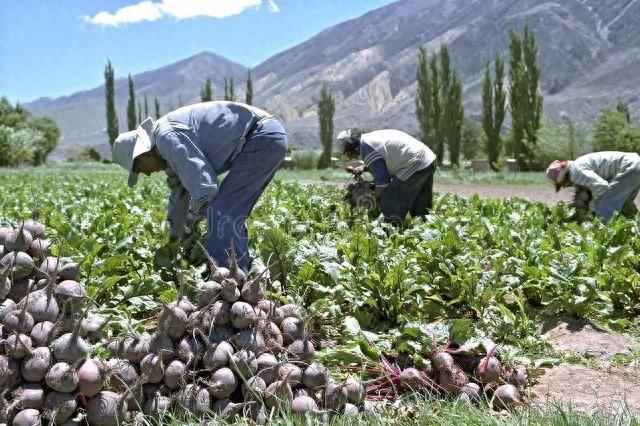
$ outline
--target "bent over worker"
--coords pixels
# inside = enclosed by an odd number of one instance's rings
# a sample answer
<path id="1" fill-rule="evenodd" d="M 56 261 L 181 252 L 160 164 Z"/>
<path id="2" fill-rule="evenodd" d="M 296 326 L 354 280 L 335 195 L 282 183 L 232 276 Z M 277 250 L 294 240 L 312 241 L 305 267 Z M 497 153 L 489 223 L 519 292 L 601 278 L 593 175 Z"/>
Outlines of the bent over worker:
<path id="1" fill-rule="evenodd" d="M 149 117 L 135 130 L 120 134 L 114 144 L 112 151 L 113 160 L 129 171 L 129 186 L 135 186 L 139 173 L 147 174 L 165 170 L 170 191 L 168 206 L 168 218 L 171 241 L 182 238 L 189 227 L 193 227 L 201 219 L 206 218 L 208 223 L 206 250 L 219 266 L 229 266 L 229 249 L 234 246 L 240 267 L 248 273 L 249 261 L 246 220 L 258 199 L 283 161 L 287 150 L 287 134 L 279 120 L 261 109 L 240 103 L 216 101 L 185 106 L 171 112 L 154 122 Z M 228 171 L 221 185 L 217 176 Z"/>
<path id="2" fill-rule="evenodd" d="M 639 154 L 613 151 L 605 151 L 587 154 L 572 161 L 563 161 L 557 160 L 551 163 L 547 169 L 546 174 L 549 179 L 553 181 L 557 192 L 564 187 L 573 186 L 578 189 L 585 188 L 589 190 L 591 194 L 589 209 L 602 219 L 604 223 L 608 223 L 616 212 L 637 212 L 634 201 L 640 190 L 640 158 Z"/>
<path id="3" fill-rule="evenodd" d="M 425 144 L 402 131 L 391 129 L 378 130 L 366 133 L 361 133 L 349 129 L 341 132 L 337 138 L 343 144 L 343 153 L 350 159 L 360 158 L 364 164 L 356 167 L 347 167 L 348 172 L 358 175 L 368 170 L 374 178 L 375 186 L 375 197 L 379 202 L 381 211 L 387 220 L 396 225 L 402 225 L 409 212 L 413 217 L 426 215 L 433 205 L 433 176 L 437 166 L 436 156 Z"/>

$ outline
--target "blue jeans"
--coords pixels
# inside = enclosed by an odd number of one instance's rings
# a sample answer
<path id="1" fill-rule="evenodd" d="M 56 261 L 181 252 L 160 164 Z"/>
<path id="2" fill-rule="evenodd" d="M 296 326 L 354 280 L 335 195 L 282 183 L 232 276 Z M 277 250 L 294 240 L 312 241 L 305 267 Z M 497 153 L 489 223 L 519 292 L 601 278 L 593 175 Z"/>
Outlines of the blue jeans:
<path id="1" fill-rule="evenodd" d="M 408 213 L 411 213 L 412 217 L 424 216 L 432 209 L 433 201 L 433 178 L 437 165 L 435 161 L 424 169 L 418 171 L 405 181 L 402 181 L 396 178 L 384 189 L 380 197 L 381 210 L 387 221 L 397 226 L 403 226 L 404 221 Z"/>
<path id="2" fill-rule="evenodd" d="M 242 150 L 233 161 L 228 174 L 223 180 L 218 193 L 207 206 L 206 213 L 208 224 L 208 231 L 206 239 L 206 249 L 210 256 L 221 266 L 228 267 L 230 250 L 233 245 L 241 269 L 248 273 L 250 264 L 246 221 L 259 197 L 270 182 L 283 161 L 287 150 L 287 137 L 285 129 L 276 118 L 261 121 L 256 129 L 248 138 Z"/>
<path id="3" fill-rule="evenodd" d="M 640 166 L 628 171 L 610 183 L 608 188 L 604 194 L 600 197 L 596 203 L 594 213 L 602 219 L 604 223 L 608 223 L 612 218 L 615 212 L 620 212 L 625 204 L 629 203 L 633 203 L 640 190 Z"/>

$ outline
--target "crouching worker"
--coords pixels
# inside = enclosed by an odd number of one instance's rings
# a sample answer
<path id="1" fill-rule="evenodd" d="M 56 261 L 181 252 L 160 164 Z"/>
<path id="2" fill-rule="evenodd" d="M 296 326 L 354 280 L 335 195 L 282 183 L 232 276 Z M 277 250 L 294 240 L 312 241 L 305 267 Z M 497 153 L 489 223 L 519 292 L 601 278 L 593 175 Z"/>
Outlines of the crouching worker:
<path id="1" fill-rule="evenodd" d="M 112 154 L 113 160 L 129 171 L 129 186 L 135 186 L 139 173 L 148 174 L 165 170 L 168 177 L 167 181 L 171 191 L 168 204 L 168 218 L 171 242 L 180 239 L 204 217 L 208 223 L 208 231 L 205 244 L 207 252 L 219 265 L 228 267 L 229 249 L 234 246 L 240 267 L 248 273 L 249 263 L 246 221 L 256 202 L 283 161 L 287 150 L 287 135 L 280 121 L 263 110 L 240 103 L 215 101 L 185 106 L 167 114 L 155 122 L 149 117 L 135 130 L 120 134 L 113 145 Z M 228 175 L 219 183 L 217 176 L 228 171 Z"/>
<path id="2" fill-rule="evenodd" d="M 640 190 L 640 156 L 635 153 L 609 151 L 592 153 L 582 156 L 573 161 L 563 161 L 557 160 L 551 163 L 547 169 L 546 174 L 549 179 L 553 181 L 557 192 L 563 187 L 574 186 L 577 190 L 588 189 L 591 195 L 588 208 L 607 224 L 616 212 L 621 212 L 634 215 L 637 210 L 634 201 Z"/>
<path id="3" fill-rule="evenodd" d="M 436 155 L 422 142 L 399 130 L 387 129 L 362 134 L 352 130 L 344 130 L 336 137 L 342 145 L 344 155 L 350 159 L 360 159 L 365 163 L 355 167 L 347 167 L 347 171 L 355 175 L 359 175 L 368 170 L 374 178 L 375 186 L 375 197 L 386 220 L 401 227 L 408 213 L 414 217 L 426 215 L 433 205 L 433 177 L 436 167 Z"/>

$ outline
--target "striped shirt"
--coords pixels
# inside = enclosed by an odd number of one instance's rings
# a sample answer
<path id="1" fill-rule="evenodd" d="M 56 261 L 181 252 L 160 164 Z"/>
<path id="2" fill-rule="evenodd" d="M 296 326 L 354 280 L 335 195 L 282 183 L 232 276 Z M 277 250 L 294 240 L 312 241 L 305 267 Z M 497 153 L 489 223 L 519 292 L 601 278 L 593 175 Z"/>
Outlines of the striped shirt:
<path id="1" fill-rule="evenodd" d="M 427 167 L 436 160 L 436 156 L 424 143 L 401 131 L 390 129 L 386 129 L 363 134 L 361 137 L 362 145 L 366 148 L 361 150 L 363 160 L 367 168 L 375 167 L 374 163 L 378 160 L 383 160 L 390 175 L 394 176 L 399 180 L 404 181 L 411 177 L 414 173 Z"/>
<path id="2" fill-rule="evenodd" d="M 584 155 L 569 163 L 569 174 L 571 182 L 574 185 L 585 187 L 591 191 L 592 199 L 591 203 L 593 207 L 599 198 L 606 192 L 609 187 L 610 183 L 629 172 L 640 171 L 640 156 L 635 153 L 628 153 L 613 151 L 603 151 Z"/>

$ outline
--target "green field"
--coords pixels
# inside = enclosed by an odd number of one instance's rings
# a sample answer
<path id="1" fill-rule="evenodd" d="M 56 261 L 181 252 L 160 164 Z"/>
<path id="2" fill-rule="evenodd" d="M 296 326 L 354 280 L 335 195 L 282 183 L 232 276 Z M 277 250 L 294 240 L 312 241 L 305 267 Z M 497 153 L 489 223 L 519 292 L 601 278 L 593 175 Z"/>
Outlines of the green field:
<path id="1" fill-rule="evenodd" d="M 597 221 L 578 223 L 570 219 L 572 212 L 564 205 L 552 207 L 520 200 L 464 199 L 449 195 L 438 195 L 433 214 L 424 219 L 414 219 L 406 229 L 399 231 L 378 220 L 351 214 L 334 185 L 300 184 L 296 182 L 347 181 L 342 171 L 280 172 L 259 202 L 249 222 L 252 255 L 285 271 L 285 277 L 274 283 L 272 298 L 302 304 L 321 348 L 316 355 L 338 374 L 349 364 L 379 365 L 379 354 L 401 358 L 409 354 L 417 365 L 426 363 L 433 348 L 448 341 L 471 352 L 482 352 L 494 341 L 503 362 L 537 366 L 557 362 L 558 355 L 539 337 L 543 318 L 562 314 L 590 320 L 606 328 L 638 333 L 637 315 L 640 311 L 640 221 L 620 219 L 605 227 Z M 0 226 L 16 225 L 36 210 L 56 241 L 56 254 L 81 263 L 83 281 L 96 301 L 96 315 L 114 315 L 109 334 L 142 332 L 159 307 L 158 302 L 176 299 L 176 283 L 169 281 L 158 249 L 167 241 L 166 189 L 162 175 L 143 179 L 135 189 L 126 188 L 124 174 L 112 165 L 64 164 L 45 168 L 0 171 Z M 448 402 L 420 400 L 417 405 L 403 404 L 399 412 L 388 406 L 383 411 L 388 417 L 367 420 L 371 424 L 632 424 L 629 413 L 581 415 L 567 408 L 552 408 L 547 412 L 526 409 L 509 416 L 491 414 L 486 407 L 474 409 Z M 455 182 L 542 184 L 545 177 L 538 174 L 501 175 L 439 172 L 438 181 Z M 189 295 L 204 268 L 184 263 Z M 338 424 L 356 423 L 348 419 L 337 419 Z"/>

